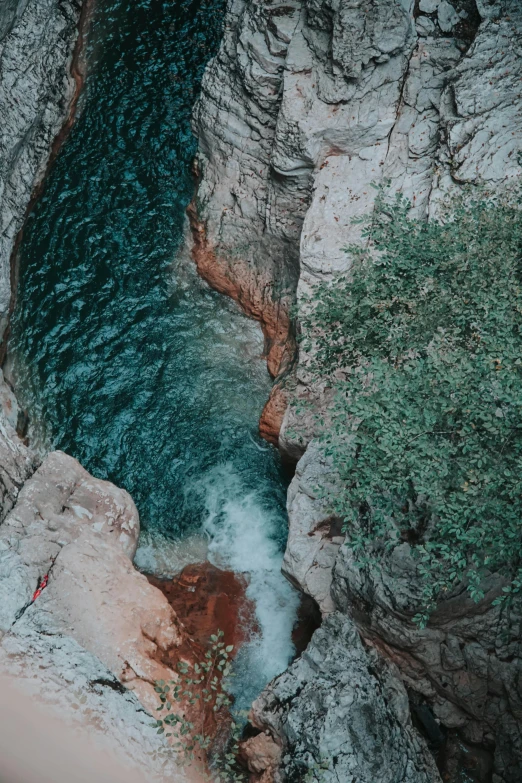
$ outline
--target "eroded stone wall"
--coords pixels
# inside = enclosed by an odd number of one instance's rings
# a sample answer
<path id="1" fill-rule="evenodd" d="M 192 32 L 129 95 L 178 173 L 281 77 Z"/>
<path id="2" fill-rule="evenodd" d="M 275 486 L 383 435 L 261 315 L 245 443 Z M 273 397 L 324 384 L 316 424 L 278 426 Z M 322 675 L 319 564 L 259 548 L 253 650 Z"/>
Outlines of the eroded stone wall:
<path id="1" fill-rule="evenodd" d="M 16 238 L 22 226 L 25 214 L 34 189 L 44 174 L 54 140 L 67 117 L 75 90 L 75 81 L 70 70 L 82 5 L 80 0 L 8 0 L 0 9 L 0 337 L 4 332 L 7 325 L 12 293 L 10 261 Z"/>
<path id="2" fill-rule="evenodd" d="M 314 284 L 348 270 L 347 244 L 361 242 L 361 228 L 352 219 L 371 213 L 377 192 L 370 184 L 386 183 L 390 192 L 402 192 L 411 202 L 414 215 L 429 218 L 457 189 L 480 184 L 491 190 L 509 188 L 522 174 L 519 159 L 522 143 L 522 5 L 516 0 L 317 0 L 281 4 L 233 0 L 228 9 L 225 41 L 217 58 L 208 67 L 194 125 L 200 141 L 198 194 L 194 203 L 199 249 L 206 253 L 202 271 L 211 281 L 216 272 L 234 282 L 245 281 L 249 297 L 285 311 L 294 299 L 299 317 Z M 503 584 L 494 578 L 484 602 L 474 606 L 463 592 L 448 597 L 424 632 L 412 624 L 421 587 L 406 543 L 379 569 L 357 570 L 343 542 L 339 521 L 330 518 L 316 491 L 319 484 L 332 480 L 332 471 L 313 442 L 314 422 L 286 405 L 287 396 L 313 398 L 320 411 L 325 402 L 321 386 L 311 386 L 304 352 L 289 374 L 289 360 L 271 370 L 281 371 L 274 395 L 278 410 L 267 417 L 283 452 L 295 459 L 302 457 L 289 492 L 290 537 L 283 567 L 290 579 L 317 600 L 326 616 L 333 610 L 352 617 L 367 645 L 396 665 L 418 711 L 443 735 L 457 736 L 490 758 L 476 773 L 476 780 L 515 783 L 522 778 L 522 695 L 520 691 L 520 608 L 512 603 L 508 610 L 490 606 Z M 263 708 L 265 725 L 285 748 L 298 748 L 287 719 L 292 703 Z M 321 756 L 319 738 L 300 759 L 311 771 Z M 324 655 L 333 639 L 326 633 L 316 640 Z M 452 759 L 444 774 L 457 774 Z M 283 710 L 286 720 L 273 723 Z"/>

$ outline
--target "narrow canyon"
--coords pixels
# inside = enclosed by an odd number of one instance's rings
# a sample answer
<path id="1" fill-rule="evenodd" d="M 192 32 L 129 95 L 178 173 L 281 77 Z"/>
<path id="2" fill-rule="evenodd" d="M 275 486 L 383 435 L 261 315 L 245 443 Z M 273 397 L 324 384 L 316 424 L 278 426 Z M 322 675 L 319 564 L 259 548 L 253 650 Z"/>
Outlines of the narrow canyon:
<path id="1" fill-rule="evenodd" d="M 245 780 L 254 783 L 518 783 L 522 780 L 521 598 L 502 568 L 488 569 L 475 596 L 462 578 L 440 589 L 425 622 L 418 621 L 427 576 L 418 559 L 419 546 L 429 549 L 436 517 L 419 530 L 401 530 L 377 557 L 358 558 L 353 541 L 364 539 L 369 500 L 351 527 L 331 498 L 342 497 L 342 470 L 324 435 L 335 430 L 335 383 L 316 367 L 329 338 L 312 327 L 316 291 L 341 289 L 374 239 L 365 222 L 401 203 L 408 227 L 458 221 L 478 192 L 493 205 L 518 196 L 522 171 L 522 4 L 517 0 L 86 0 L 3 0 L 0 5 L 0 327 L 3 333 L 0 393 L 0 675 L 149 781 Z M 221 717 L 207 714 L 203 703 L 175 707 L 209 734 L 210 750 L 186 764 L 156 724 L 160 682 L 183 683 L 183 667 L 195 665 L 218 630 L 231 649 L 233 677 L 224 683 L 230 702 Z M 342 384 L 351 373 L 340 365 L 332 376 Z M 218 771 L 227 746 L 233 770 Z M 340 307 L 337 325 L 352 302 L 349 292 Z M 232 721 L 238 729 L 230 752 Z"/>

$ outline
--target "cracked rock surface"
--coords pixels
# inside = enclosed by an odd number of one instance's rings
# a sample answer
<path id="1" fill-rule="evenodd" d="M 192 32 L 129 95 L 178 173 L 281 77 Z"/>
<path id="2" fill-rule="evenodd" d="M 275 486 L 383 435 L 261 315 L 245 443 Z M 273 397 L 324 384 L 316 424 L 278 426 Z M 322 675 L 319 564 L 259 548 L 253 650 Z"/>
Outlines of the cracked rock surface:
<path id="1" fill-rule="evenodd" d="M 217 57 L 208 66 L 193 123 L 199 139 L 200 182 L 195 203 L 196 262 L 203 246 L 209 260 L 203 274 L 211 279 L 215 269 L 265 302 L 287 307 L 294 291 L 298 314 L 306 311 L 308 294 L 318 281 L 331 279 L 350 268 L 345 246 L 361 242 L 361 227 L 352 220 L 371 213 L 377 191 L 370 185 L 386 183 L 390 193 L 402 192 L 410 201 L 413 216 L 429 219 L 451 195 L 466 186 L 482 185 L 491 191 L 509 188 L 522 174 L 519 158 L 522 147 L 522 4 L 517 0 L 297 0 L 284 4 L 234 0 L 228 6 L 223 44 Z M 263 416 L 281 424 L 279 447 L 292 459 L 302 458 L 290 488 L 288 503 L 290 526 L 284 569 L 291 580 L 317 601 L 326 617 L 334 610 L 352 618 L 363 637 L 396 667 L 418 712 L 425 711 L 436 730 L 466 743 L 468 757 L 485 756 L 472 773 L 480 783 L 518 783 L 522 778 L 522 710 L 520 638 L 520 607 L 514 603 L 506 614 L 490 604 L 503 585 L 493 578 L 485 602 L 473 606 L 463 594 L 450 595 L 426 631 L 420 632 L 412 622 L 420 587 L 406 544 L 379 569 L 357 570 L 341 538 L 339 521 L 329 518 L 317 491 L 321 484 L 334 479 L 314 441 L 314 417 L 283 405 L 285 397 L 312 399 L 322 416 L 327 409 L 327 391 L 310 383 L 307 354 L 301 349 L 289 383 L 289 362 L 279 365 L 277 416 Z M 269 724 L 277 741 L 319 758 L 321 714 L 306 725 L 309 746 L 300 745 L 287 718 Z M 314 642 L 327 657 L 329 644 L 337 644 L 329 619 Z M 336 677 L 332 672 L 329 688 L 337 694 Z M 460 780 L 456 771 L 444 773 L 450 781 Z M 273 708 L 286 716 L 287 705 Z M 374 773 L 359 779 L 374 783 Z M 286 761 L 280 774 L 292 771 Z"/>
<path id="2" fill-rule="evenodd" d="M 103 746 L 146 773 L 147 779 L 162 780 L 166 774 L 181 782 L 189 778 L 166 754 L 166 745 L 153 729 L 150 713 L 157 705 L 153 681 L 177 677 L 166 661 L 182 643 L 182 633 L 177 618 L 164 595 L 131 565 L 139 534 L 139 516 L 130 495 L 107 482 L 94 479 L 76 460 L 59 451 L 47 455 L 37 470 L 37 459 L 19 439 L 6 414 L 16 418 L 16 403 L 3 380 L 0 385 L 0 447 L 2 451 L 2 487 L 7 487 L 3 500 L 3 520 L 0 526 L 0 669 L 37 700 L 52 706 L 64 718 L 83 731 L 91 732 Z M 190 780 L 199 781 L 198 773 L 190 771 Z M 34 599 L 36 589 L 44 584 L 40 594 Z"/>
<path id="3" fill-rule="evenodd" d="M 435 783 L 441 780 L 434 761 L 423 740 L 411 723 L 407 694 L 392 667 L 373 650 L 365 650 L 353 621 L 339 613 L 333 613 L 326 618 L 299 660 L 272 682 L 253 706 L 252 713 L 255 724 L 283 738 L 282 757 L 279 775 L 288 780 L 302 780 L 307 773 L 307 780 L 323 783 L 344 783 L 348 781 L 362 781 L 370 783 Z"/>
<path id="4" fill-rule="evenodd" d="M 44 173 L 53 142 L 67 116 L 74 91 L 74 82 L 70 70 L 81 6 L 80 0 L 5 0 L 0 5 L 0 334 L 5 330 L 11 297 L 10 259 L 16 237 L 21 227 L 32 192 Z"/>

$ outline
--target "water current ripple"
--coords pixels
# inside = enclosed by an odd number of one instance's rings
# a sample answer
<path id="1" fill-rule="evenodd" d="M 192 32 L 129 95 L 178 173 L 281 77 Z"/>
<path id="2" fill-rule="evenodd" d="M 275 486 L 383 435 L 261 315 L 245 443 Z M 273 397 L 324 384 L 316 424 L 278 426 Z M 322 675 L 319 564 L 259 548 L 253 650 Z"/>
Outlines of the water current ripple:
<path id="1" fill-rule="evenodd" d="M 192 192 L 190 165 L 196 149 L 189 118 L 207 60 L 218 50 L 223 14 L 223 1 L 97 0 L 87 47 L 88 72 L 77 121 L 60 152 L 25 229 L 20 258 L 20 281 L 9 349 L 11 370 L 20 400 L 30 415 L 32 440 L 74 455 L 92 474 L 112 481 L 130 491 L 139 509 L 143 531 L 136 563 L 145 570 L 170 575 L 185 562 L 208 556 L 215 564 L 249 574 L 249 594 L 255 601 L 260 634 L 245 646 L 238 661 L 238 706 L 245 707 L 267 681 L 285 666 L 292 652 L 290 636 L 297 596 L 279 573 L 286 531 L 285 504 L 286 481 L 276 451 L 258 439 L 257 422 L 271 385 L 261 356 L 262 342 L 259 328 L 240 313 L 236 305 L 208 289 L 188 266 L 175 258 L 181 244 L 187 204 Z"/>

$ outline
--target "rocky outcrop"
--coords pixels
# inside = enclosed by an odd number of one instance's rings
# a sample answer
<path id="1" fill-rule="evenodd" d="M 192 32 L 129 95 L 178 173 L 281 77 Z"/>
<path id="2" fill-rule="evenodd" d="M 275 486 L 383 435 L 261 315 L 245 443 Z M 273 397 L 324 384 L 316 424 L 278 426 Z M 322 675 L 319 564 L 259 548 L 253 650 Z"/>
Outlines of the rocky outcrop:
<path id="1" fill-rule="evenodd" d="M 17 437 L 16 428 L 19 416 L 18 404 L 11 390 L 7 385 L 0 369 L 0 519 L 3 519 L 12 508 L 24 483 L 35 471 L 39 462 L 37 456 Z"/>
<path id="2" fill-rule="evenodd" d="M 297 466 L 295 476 L 289 487 L 287 505 L 289 516 L 289 534 L 283 562 L 283 571 L 292 583 L 316 601 L 322 614 L 327 614 L 335 610 L 331 592 L 333 566 L 344 538 L 339 520 L 329 515 L 324 502 L 317 496 L 320 490 L 330 484 L 331 466 L 315 443 L 312 443 Z"/>
<path id="3" fill-rule="evenodd" d="M 492 576 L 485 590 L 485 598 L 478 604 L 473 602 L 464 586 L 444 598 L 434 612 L 426 629 L 420 630 L 411 620 L 418 610 L 422 583 L 408 545 L 403 543 L 380 567 L 357 568 L 349 548 L 341 547 L 334 567 L 332 589 L 335 605 L 354 618 L 364 638 L 396 664 L 417 705 L 428 705 L 436 721 L 445 729 L 456 732 L 468 745 L 486 749 L 493 756 L 494 782 L 516 783 L 522 777 L 522 662 L 520 657 L 522 600 L 516 598 L 510 605 L 493 606 L 492 602 L 500 593 L 504 582 Z"/>
<path id="4" fill-rule="evenodd" d="M 3 450 L 3 512 L 9 511 L 0 527 L 0 673 L 7 674 L 36 699 L 52 706 L 69 722 L 96 735 L 98 741 L 157 780 L 163 780 L 163 762 L 178 781 L 186 779 L 162 739 L 153 731 L 150 713 L 158 705 L 154 687 L 155 679 L 175 679 L 177 675 L 171 665 L 187 655 L 182 629 L 167 599 L 131 565 L 139 534 L 139 517 L 130 495 L 107 482 L 96 480 L 72 458 L 58 451 L 48 455 L 37 470 L 37 461 L 2 413 L 0 417 L 0 444 Z M 1 388 L 4 406 L 14 416 L 14 402 L 6 386 Z M 192 772 L 189 779 L 199 781 L 198 772 Z"/>
<path id="5" fill-rule="evenodd" d="M 494 783 L 516 783 L 522 775 L 522 708 L 520 640 L 521 636 L 521 600 L 500 607 L 491 604 L 501 592 L 502 580 L 491 577 L 483 602 L 473 603 L 464 587 L 447 596 L 434 613 L 427 628 L 421 630 L 411 621 L 418 610 L 422 584 L 408 544 L 396 547 L 386 560 L 360 568 L 355 562 L 350 549 L 342 544 L 342 538 L 332 536 L 332 524 L 318 491 L 326 476 L 332 482 L 332 473 L 317 444 L 312 441 L 299 464 L 289 492 L 289 538 L 283 566 L 290 579 L 319 602 L 324 614 L 337 610 L 352 618 L 365 641 L 395 665 L 409 691 L 414 708 L 423 712 L 430 728 L 439 733 L 438 743 L 452 743 L 456 735 L 468 745 L 467 756 L 476 764 L 473 753 L 490 755 L 495 772 Z M 476 781 L 490 781 L 491 777 L 477 777 Z M 325 638 L 325 649 L 331 643 Z"/>
<path id="6" fill-rule="evenodd" d="M 21 228 L 33 190 L 44 174 L 53 143 L 68 114 L 75 91 L 75 81 L 70 71 L 74 46 L 77 39 L 81 5 L 80 0 L 8 0 L 0 9 L 0 162 L 0 335 L 4 334 L 11 302 L 11 256 L 17 235 Z"/>
<path id="7" fill-rule="evenodd" d="M 300 5 L 295 3 L 271 6 L 234 0 L 229 7 L 223 42 L 218 55 L 207 69 L 194 116 L 199 142 L 198 166 L 200 182 L 191 214 L 195 242 L 194 255 L 198 268 L 214 287 L 235 297 L 252 316 L 261 321 L 265 332 L 270 371 L 275 375 L 289 362 L 285 351 L 290 325 L 288 310 L 298 277 L 298 239 L 309 196 L 309 168 L 296 169 L 289 178 L 283 173 L 271 176 L 271 162 L 283 86 L 283 69 L 289 45 L 300 17 Z"/>
<path id="8" fill-rule="evenodd" d="M 318 281 L 330 279 L 349 268 L 348 243 L 361 243 L 361 226 L 353 220 L 372 212 L 376 191 L 370 184 L 384 184 L 390 194 L 400 191 L 411 200 L 413 215 L 430 218 L 453 191 L 480 183 L 490 190 L 503 189 L 521 177 L 522 123 L 522 7 L 517 0 L 298 0 L 283 4 L 235 0 L 229 4 L 224 42 L 217 58 L 208 67 L 194 121 L 200 143 L 198 192 L 192 207 L 196 262 L 206 278 L 228 279 L 228 292 L 258 303 L 269 313 L 285 311 L 294 298 L 298 316 L 307 310 L 307 296 Z M 285 455 L 299 462 L 289 493 L 290 532 L 284 567 L 289 578 L 317 601 L 326 616 L 334 610 L 352 618 L 367 643 L 398 668 L 416 710 L 449 747 L 456 735 L 488 756 L 475 780 L 514 783 L 522 778 L 519 607 L 513 603 L 503 611 L 490 605 L 502 585 L 496 580 L 482 604 L 471 604 L 463 592 L 448 596 L 424 632 L 412 623 L 420 588 L 406 543 L 378 569 L 357 570 L 343 542 L 339 522 L 329 516 L 320 497 L 321 484 L 333 480 L 330 467 L 313 441 L 317 424 L 314 416 L 286 404 L 288 398 L 313 400 L 324 424 L 328 400 L 321 386 L 312 385 L 303 348 L 291 373 L 292 337 L 284 350 L 284 331 L 291 323 L 280 316 L 277 340 L 283 363 L 271 362 L 272 371 L 279 374 L 276 390 L 261 423 L 263 433 L 276 440 Z M 301 754 L 287 717 L 271 725 L 279 741 Z M 334 638 L 327 621 L 315 642 L 326 656 Z M 319 758 L 320 739 L 310 723 L 310 753 Z M 455 774 L 454 753 L 446 774 Z M 336 693 L 336 675 L 332 675 L 329 690 Z M 273 707 L 286 716 L 287 705 Z"/>
<path id="9" fill-rule="evenodd" d="M 60 452 L 53 452 L 46 457 L 42 465 L 21 490 L 17 503 L 0 528 L 0 631 L 15 633 L 21 618 L 38 633 L 68 635 L 97 657 L 131 689 L 136 691 L 141 701 L 152 710 L 157 704 L 154 688 L 154 680 L 176 678 L 175 672 L 161 663 L 161 654 L 181 645 L 182 637 L 177 618 L 163 595 L 135 570 L 131 560 L 136 550 L 139 531 L 139 517 L 130 496 L 110 483 L 94 479 L 72 458 Z M 46 575 L 49 583 L 35 601 L 32 597 Z"/>
<path id="10" fill-rule="evenodd" d="M 323 783 L 356 780 L 374 783 L 434 783 L 441 780 L 434 761 L 423 740 L 411 724 L 407 694 L 393 670 L 375 651 L 365 649 L 354 625 L 347 617 L 335 612 L 325 620 L 321 629 L 316 631 L 306 651 L 285 673 L 276 678 L 253 705 L 252 718 L 254 724 L 283 739 L 278 776 L 290 781 L 307 780 Z"/>
<path id="11" fill-rule="evenodd" d="M 98 747 L 115 756 L 124 764 L 140 771 L 144 780 L 162 781 L 166 779 L 182 783 L 188 780 L 199 783 L 198 773 L 187 774 L 169 758 L 168 747 L 152 726 L 151 716 L 140 703 L 136 695 L 124 688 L 112 672 L 70 637 L 37 633 L 22 621 L 17 626 L 16 632 L 5 636 L 0 647 L 0 668 L 18 690 L 28 694 L 34 704 L 41 704 L 44 709 L 43 718 L 46 722 L 50 710 L 83 736 L 89 735 Z"/>
<path id="12" fill-rule="evenodd" d="M 415 3 L 410 0 L 365 0 L 360 2 L 296 1 L 284 4 L 236 1 L 230 2 L 221 51 L 208 67 L 193 122 L 199 139 L 198 166 L 200 181 L 191 212 L 195 238 L 194 255 L 201 273 L 221 290 L 234 296 L 263 323 L 269 342 L 269 368 L 275 374 L 287 371 L 293 347 L 288 310 L 294 296 L 301 310 L 314 283 L 347 269 L 346 244 L 359 241 L 361 228 L 352 221 L 372 210 L 376 192 L 369 184 L 389 181 L 391 192 L 401 190 L 411 201 L 418 216 L 434 211 L 449 189 L 482 180 L 495 187 L 520 174 L 517 152 L 522 148 L 522 121 L 519 48 L 522 10 L 517 0 L 463 0 Z M 263 421 L 263 429 L 273 440 L 282 421 L 284 448 L 294 457 L 305 449 L 292 432 L 301 426 L 289 407 L 283 422 L 281 386 Z M 294 397 L 310 393 L 305 357 L 301 354 Z"/>

